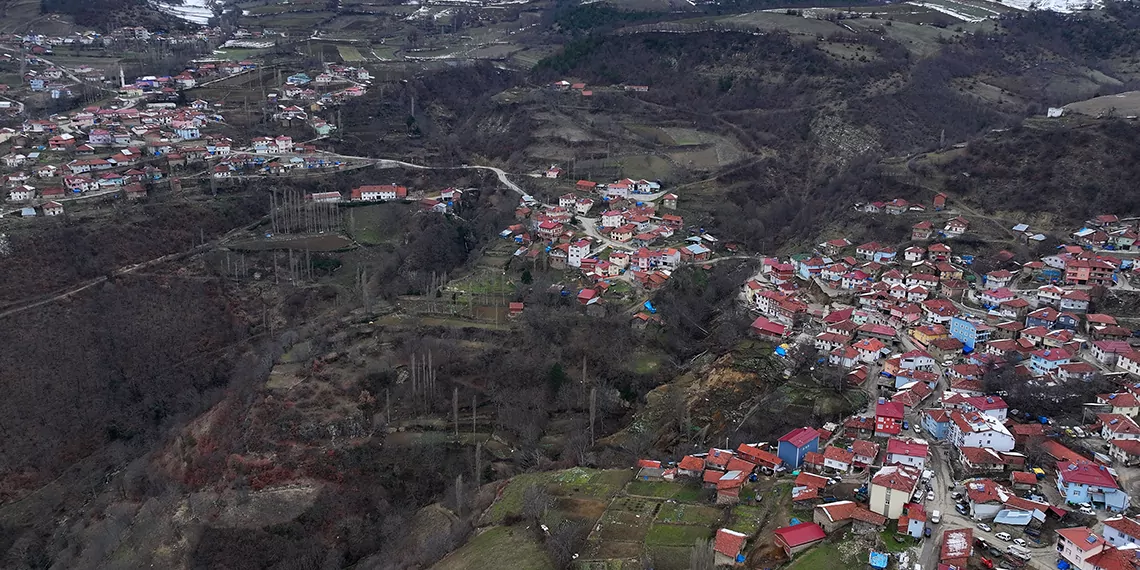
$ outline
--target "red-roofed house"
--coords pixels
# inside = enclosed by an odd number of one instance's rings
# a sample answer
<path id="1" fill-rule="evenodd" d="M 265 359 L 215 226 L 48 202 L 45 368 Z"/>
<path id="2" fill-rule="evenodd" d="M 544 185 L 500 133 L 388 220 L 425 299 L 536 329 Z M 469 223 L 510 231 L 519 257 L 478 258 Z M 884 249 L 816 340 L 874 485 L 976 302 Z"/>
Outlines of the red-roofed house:
<path id="1" fill-rule="evenodd" d="M 1108 455 L 1125 466 L 1134 466 L 1140 463 L 1140 440 L 1130 439 L 1116 439 L 1108 442 Z"/>
<path id="2" fill-rule="evenodd" d="M 855 455 L 853 451 L 848 450 L 833 446 L 829 446 L 823 451 L 824 461 L 824 467 L 840 473 L 845 473 L 849 472 L 854 462 Z"/>
<path id="3" fill-rule="evenodd" d="M 952 566 L 961 569 L 966 569 L 973 550 L 973 543 L 972 528 L 959 528 L 944 531 L 939 558 L 940 565 Z"/>
<path id="4" fill-rule="evenodd" d="M 883 402 L 876 405 L 875 422 L 875 435 L 882 437 L 898 435 L 901 431 L 905 410 L 903 404 L 894 402 Z"/>
<path id="5" fill-rule="evenodd" d="M 916 468 L 903 465 L 891 465 L 881 468 L 870 480 L 870 497 L 869 506 L 870 510 L 891 519 L 897 519 L 902 513 L 904 504 L 908 502 L 918 486 L 921 470 Z"/>
<path id="6" fill-rule="evenodd" d="M 1115 512 L 1123 511 L 1129 504 L 1129 497 L 1119 486 L 1115 478 L 1104 466 L 1090 461 L 1068 462 L 1057 462 L 1057 488 L 1068 503 L 1076 504 L 1088 502 Z"/>
<path id="7" fill-rule="evenodd" d="M 1135 395 L 1129 392 L 1111 394 L 1101 394 L 1097 396 L 1097 402 L 1111 406 L 1111 413 L 1127 416 L 1134 418 L 1140 413 L 1140 402 Z"/>
<path id="8" fill-rule="evenodd" d="M 928 451 L 928 444 L 919 440 L 892 438 L 887 441 L 885 464 L 901 464 L 916 467 L 920 469 L 924 469 Z"/>
<path id="9" fill-rule="evenodd" d="M 705 458 L 705 468 L 710 469 L 719 470 L 723 471 L 727 470 L 728 463 L 734 456 L 732 451 L 714 448 L 711 448 Z"/>
<path id="10" fill-rule="evenodd" d="M 1103 534 L 1104 540 L 1113 546 L 1118 547 L 1130 544 L 1140 544 L 1140 522 L 1132 518 L 1121 516 L 1116 516 L 1103 520 L 1104 527 Z"/>
<path id="11" fill-rule="evenodd" d="M 1067 561 L 1077 570 L 1093 570 L 1094 566 L 1088 560 L 1100 554 L 1105 550 L 1107 544 L 1102 538 L 1093 533 L 1090 529 L 1082 527 L 1058 529 L 1057 554 Z"/>
<path id="12" fill-rule="evenodd" d="M 803 455 L 808 452 L 819 452 L 819 432 L 811 427 L 802 427 L 793 430 L 778 440 L 777 456 L 792 469 L 798 468 L 802 462 Z"/>
<path id="13" fill-rule="evenodd" d="M 678 464 L 678 474 L 683 476 L 698 477 L 702 475 L 704 469 L 705 463 L 703 459 L 692 455 L 687 455 Z"/>
<path id="14" fill-rule="evenodd" d="M 877 443 L 859 439 L 852 441 L 851 448 L 854 454 L 853 459 L 854 465 L 858 467 L 865 467 L 874 464 L 879 454 L 880 447 Z"/>
<path id="15" fill-rule="evenodd" d="M 796 554 L 827 538 L 827 535 L 821 527 L 813 522 L 805 522 L 795 525 L 779 528 L 774 531 L 776 545 L 782 548 L 787 556 L 791 558 Z"/>
<path id="16" fill-rule="evenodd" d="M 722 528 L 717 531 L 714 545 L 715 561 L 715 566 L 735 565 L 744 561 L 743 549 L 747 539 L 747 535 L 733 530 Z"/>
<path id="17" fill-rule="evenodd" d="M 782 462 L 781 458 L 774 454 L 755 446 L 741 443 L 738 447 L 736 452 L 739 456 L 748 461 L 759 466 L 773 469 L 779 466 Z"/>

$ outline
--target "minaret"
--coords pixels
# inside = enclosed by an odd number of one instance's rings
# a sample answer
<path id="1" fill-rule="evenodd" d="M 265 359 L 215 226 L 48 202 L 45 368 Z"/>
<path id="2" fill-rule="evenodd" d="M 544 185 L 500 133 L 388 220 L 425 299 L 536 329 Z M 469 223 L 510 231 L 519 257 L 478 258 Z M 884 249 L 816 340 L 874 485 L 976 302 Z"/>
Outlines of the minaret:
<path id="1" fill-rule="evenodd" d="M 123 69 L 121 65 L 120 65 L 119 69 L 120 81 L 120 86 L 121 88 L 125 88 L 126 84 L 125 83 L 125 78 Z"/>

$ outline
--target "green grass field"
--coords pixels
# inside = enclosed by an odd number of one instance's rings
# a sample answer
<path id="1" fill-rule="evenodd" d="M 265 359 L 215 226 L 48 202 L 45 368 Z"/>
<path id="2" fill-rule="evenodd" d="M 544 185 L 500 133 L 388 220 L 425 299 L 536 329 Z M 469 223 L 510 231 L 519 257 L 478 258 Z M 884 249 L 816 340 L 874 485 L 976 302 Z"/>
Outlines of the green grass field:
<path id="1" fill-rule="evenodd" d="M 484 523 L 498 524 L 509 516 L 521 513 L 524 493 L 528 487 L 537 485 L 544 486 L 549 494 L 554 497 L 569 497 L 587 499 L 606 500 L 618 491 L 631 475 L 631 470 L 599 470 L 577 468 L 563 471 L 531 473 L 515 476 L 502 491 L 498 500 L 484 518 Z"/>
<path id="2" fill-rule="evenodd" d="M 341 45 L 336 46 L 342 60 L 346 62 L 353 62 L 364 61 L 365 57 L 353 46 Z"/>
<path id="3" fill-rule="evenodd" d="M 510 568 L 516 570 L 553 570 L 554 566 L 537 540 L 533 530 L 520 527 L 492 527 L 467 542 L 464 546 L 453 552 L 432 567 L 436 570 L 464 570 L 482 568 Z"/>
<path id="4" fill-rule="evenodd" d="M 860 564 L 856 561 L 845 561 L 836 543 L 826 542 L 806 552 L 802 553 L 789 564 L 785 570 L 817 570 L 821 569 L 834 570 L 840 570 L 865 568 L 866 564 Z"/>
<path id="5" fill-rule="evenodd" d="M 715 531 L 707 526 L 676 525 L 670 524 L 654 524 L 645 538 L 645 543 L 650 546 L 691 546 L 699 539 L 711 538 Z"/>
<path id="6" fill-rule="evenodd" d="M 664 503 L 658 511 L 655 523 L 713 526 L 718 524 L 723 517 L 724 512 L 721 508 L 675 502 L 673 503 Z"/>
<path id="7" fill-rule="evenodd" d="M 732 522 L 726 527 L 732 530 L 746 534 L 751 535 L 760 530 L 764 524 L 768 515 L 768 510 L 762 507 L 756 507 L 741 505 L 736 505 L 732 511 Z"/>

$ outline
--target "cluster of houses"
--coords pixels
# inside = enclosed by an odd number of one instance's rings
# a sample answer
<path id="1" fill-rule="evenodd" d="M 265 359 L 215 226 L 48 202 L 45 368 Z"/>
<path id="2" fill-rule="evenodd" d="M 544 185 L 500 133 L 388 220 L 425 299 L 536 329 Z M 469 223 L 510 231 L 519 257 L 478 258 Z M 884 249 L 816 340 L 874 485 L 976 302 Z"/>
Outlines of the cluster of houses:
<path id="1" fill-rule="evenodd" d="M 581 96 L 588 97 L 593 96 L 593 90 L 587 86 L 586 82 L 573 82 L 566 80 L 560 80 L 550 84 L 550 88 L 559 91 L 575 92 Z M 618 85 L 612 89 L 630 92 L 649 92 L 649 86 L 645 85 Z"/>
<path id="2" fill-rule="evenodd" d="M 515 241 L 519 246 L 515 254 L 536 263 L 545 262 L 552 269 L 575 269 L 581 271 L 585 284 L 576 297 L 582 305 L 600 310 L 604 294 L 617 278 L 625 278 L 648 290 L 657 289 L 670 278 L 671 272 L 684 263 L 697 263 L 709 260 L 718 242 L 716 238 L 703 232 L 680 240 L 676 235 L 684 226 L 683 216 L 659 211 L 658 207 L 671 211 L 677 208 L 677 195 L 670 193 L 661 194 L 659 183 L 626 179 L 603 185 L 587 181 L 577 181 L 574 192 L 561 195 L 557 204 L 539 204 L 528 196 L 521 200 L 515 212 L 517 222 L 502 231 L 499 236 Z M 577 219 L 589 216 L 596 204 L 606 209 L 583 223 Z M 638 314 L 639 325 L 651 320 L 649 314 Z M 591 227 L 581 228 L 581 224 L 593 222 Z M 645 200 L 637 200 L 639 193 Z"/>
<path id="3" fill-rule="evenodd" d="M 707 453 L 689 454 L 673 465 L 645 459 L 638 462 L 640 480 L 693 480 L 714 491 L 717 505 L 739 503 L 745 484 L 761 475 L 795 474 L 791 491 L 793 504 L 812 509 L 812 520 L 775 530 L 774 542 L 790 557 L 847 527 L 859 534 L 878 534 L 893 520 L 898 534 L 920 539 L 931 536 L 931 525 L 941 523 L 941 514 L 925 505 L 931 492 L 930 445 L 926 440 L 906 437 L 903 427 L 904 405 L 880 400 L 873 418 L 854 416 L 840 426 L 802 427 L 791 430 L 774 444 L 740 444 L 735 450 L 711 448 Z M 965 476 L 960 485 L 959 514 L 972 520 L 1026 529 L 1026 534 L 1038 534 L 1048 518 L 1063 519 L 1070 509 L 1096 507 L 1119 513 L 1129 508 L 1129 498 L 1113 470 L 1044 436 L 1048 428 L 1042 423 L 1013 424 L 999 396 L 951 397 L 945 407 L 926 410 L 922 426 L 935 439 L 952 441 Z M 1088 561 L 1095 555 L 1135 557 L 1135 545 L 1140 543 L 1140 524 L 1119 514 L 1105 521 L 1104 539 L 1075 550 L 1077 531 L 1092 534 L 1088 529 L 1059 530 L 1058 554 L 1076 567 L 1091 570 L 1118 568 Z M 1107 439 L 1140 446 L 1140 430 L 1133 418 L 1140 410 L 1140 401 L 1131 392 L 1098 396 L 1107 411 L 1099 416 Z M 973 552 L 972 530 L 956 528 L 943 532 L 940 562 L 963 568 Z M 1049 466 L 1064 504 L 1057 506 L 1041 495 L 1045 469 L 1027 467 L 1024 449 L 1036 445 L 1054 462 Z M 722 528 L 715 539 L 718 558 L 724 565 L 742 561 L 745 545 L 753 537 Z M 861 483 L 853 500 L 836 500 L 831 489 L 839 477 Z"/>
<path id="4" fill-rule="evenodd" d="M 457 204 L 461 201 L 464 194 L 464 190 L 453 188 L 446 188 L 440 191 L 438 195 L 429 196 L 422 190 L 411 191 L 405 186 L 392 183 L 381 185 L 365 185 L 354 188 L 349 192 L 349 202 L 367 202 L 416 201 L 422 211 L 442 213 L 452 212 Z M 306 200 L 317 202 L 332 203 L 337 203 L 345 201 L 342 193 L 335 191 L 306 194 Z"/>
<path id="5" fill-rule="evenodd" d="M 1093 528 L 1085 527 L 1066 528 L 1057 531 L 1058 539 L 1056 550 L 1057 556 L 1073 570 L 1133 570 L 1140 566 L 1140 521 L 1126 516 L 1116 516 L 1102 521 L 1100 534 L 1095 533 Z"/>

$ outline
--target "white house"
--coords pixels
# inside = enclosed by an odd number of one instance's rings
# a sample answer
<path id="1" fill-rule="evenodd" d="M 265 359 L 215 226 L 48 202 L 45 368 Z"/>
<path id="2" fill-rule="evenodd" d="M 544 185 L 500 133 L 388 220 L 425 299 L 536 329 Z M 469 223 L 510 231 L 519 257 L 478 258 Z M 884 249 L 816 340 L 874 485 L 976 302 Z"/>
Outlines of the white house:
<path id="1" fill-rule="evenodd" d="M 921 470 L 914 467 L 903 465 L 892 465 L 881 468 L 872 478 L 870 484 L 870 499 L 869 510 L 892 519 L 897 519 L 902 515 L 904 505 L 910 501 L 920 480 Z"/>
<path id="2" fill-rule="evenodd" d="M 589 255 L 591 244 L 592 243 L 588 240 L 583 239 L 573 243 L 569 244 L 567 263 L 573 267 L 581 267 L 581 261 Z"/>
<path id="3" fill-rule="evenodd" d="M 35 188 L 27 185 L 22 185 L 18 186 L 10 187 L 8 199 L 11 201 L 25 201 L 32 200 L 35 196 Z"/>
<path id="4" fill-rule="evenodd" d="M 891 438 L 887 443 L 885 465 L 897 464 L 909 466 L 924 470 L 928 453 L 928 444 L 922 440 L 916 440 L 895 438 Z"/>
<path id="5" fill-rule="evenodd" d="M 985 447 L 1000 452 L 1012 451 L 1015 443 L 1012 435 L 1001 421 L 991 416 L 972 411 L 966 412 L 955 410 L 950 415 L 948 438 L 952 445 L 959 447 Z"/>
<path id="6" fill-rule="evenodd" d="M 1140 545 L 1140 523 L 1134 519 L 1120 515 L 1103 520 L 1104 529 L 1102 534 L 1105 541 L 1113 546 L 1118 547 L 1129 545 Z"/>

